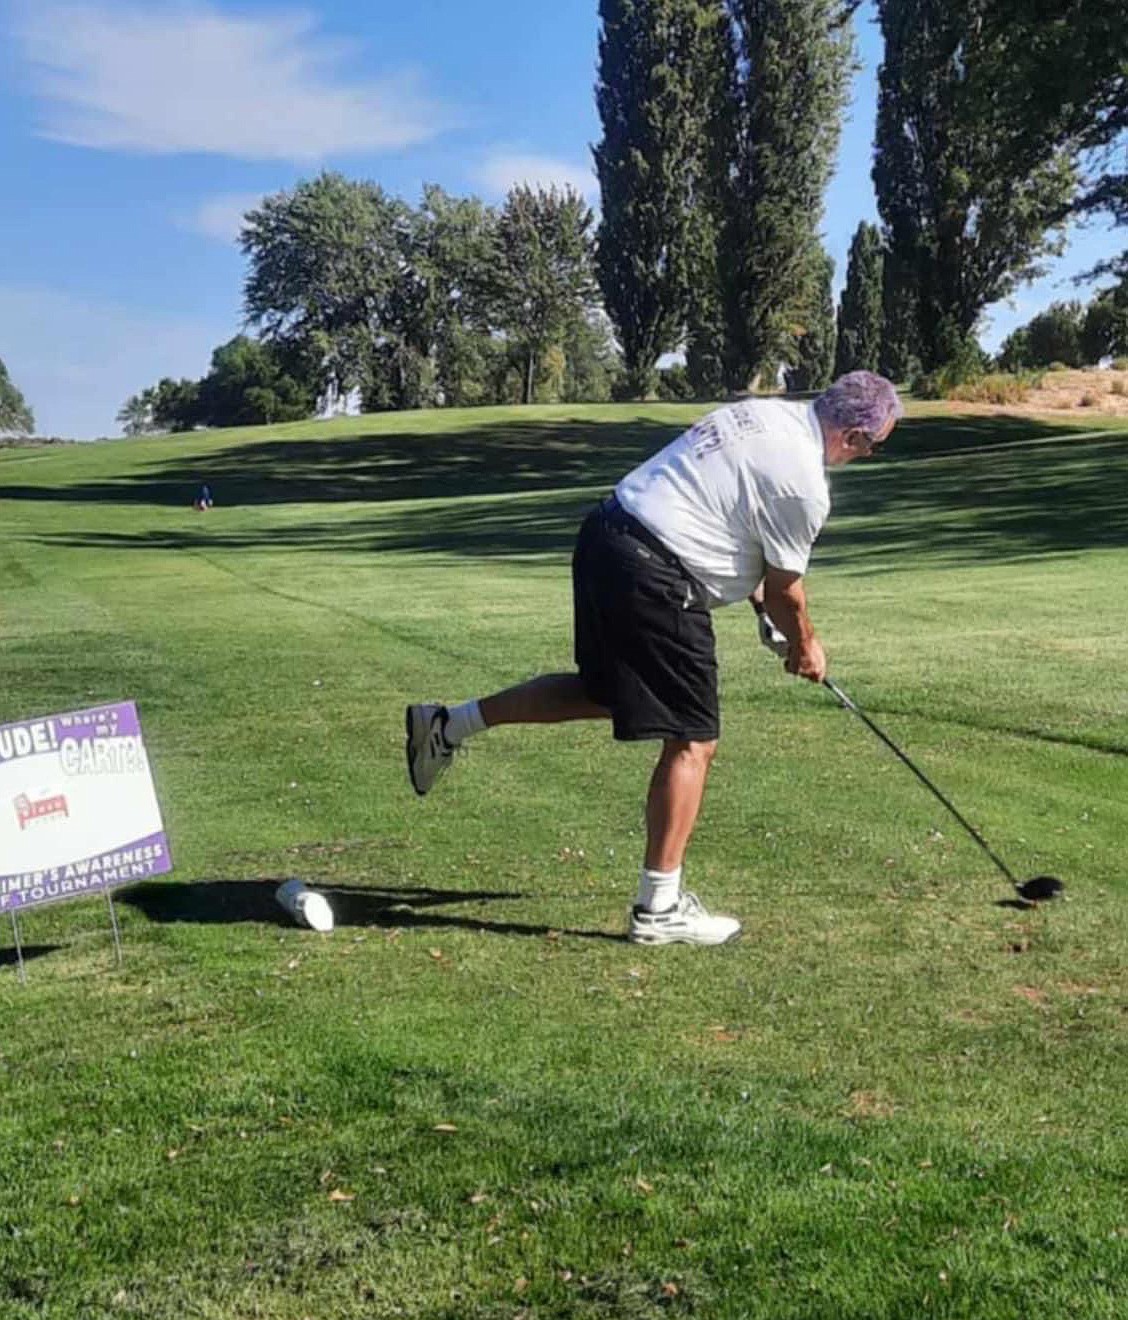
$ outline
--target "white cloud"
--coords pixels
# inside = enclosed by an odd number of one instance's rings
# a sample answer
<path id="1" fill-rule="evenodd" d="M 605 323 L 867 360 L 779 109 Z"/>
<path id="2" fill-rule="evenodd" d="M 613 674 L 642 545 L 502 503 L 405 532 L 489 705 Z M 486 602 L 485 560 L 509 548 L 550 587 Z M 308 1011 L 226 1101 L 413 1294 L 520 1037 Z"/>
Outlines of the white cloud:
<path id="1" fill-rule="evenodd" d="M 178 223 L 182 228 L 226 244 L 234 244 L 239 237 L 246 212 L 258 206 L 263 200 L 263 193 L 232 193 L 219 195 L 206 200 L 199 205 L 194 212 L 179 217 Z"/>
<path id="2" fill-rule="evenodd" d="M 126 398 L 165 376 L 199 377 L 207 370 L 213 348 L 232 337 L 238 309 L 232 308 L 232 324 L 218 325 L 139 312 L 111 304 L 93 304 L 54 289 L 17 285 L 0 285 L 0 325 L 5 327 L 4 359 L 12 378 L 35 413 L 37 434 L 82 439 L 121 433 L 114 417 Z"/>
<path id="3" fill-rule="evenodd" d="M 421 88 L 419 74 L 408 71 L 358 79 L 343 71 L 352 46 L 319 34 L 313 16 L 294 14 L 228 15 L 202 1 L 175 6 L 43 0 L 28 8 L 16 28 L 32 70 L 32 88 L 47 105 L 41 135 L 70 145 L 153 154 L 204 153 L 256 160 L 314 161 L 341 154 L 394 150 L 430 139 L 443 127 L 444 114 Z"/>
<path id="4" fill-rule="evenodd" d="M 480 185 L 496 196 L 503 196 L 514 186 L 523 185 L 546 188 L 570 186 L 590 201 L 598 198 L 598 182 L 592 168 L 545 156 L 500 150 L 490 155 L 475 173 Z"/>

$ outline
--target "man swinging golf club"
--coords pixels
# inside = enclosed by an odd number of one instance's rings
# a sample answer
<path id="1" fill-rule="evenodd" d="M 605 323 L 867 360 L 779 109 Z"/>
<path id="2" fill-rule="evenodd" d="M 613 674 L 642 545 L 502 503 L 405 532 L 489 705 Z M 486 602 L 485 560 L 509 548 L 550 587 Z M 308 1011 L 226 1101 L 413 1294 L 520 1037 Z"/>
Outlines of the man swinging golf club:
<path id="1" fill-rule="evenodd" d="M 785 658 L 787 672 L 820 684 L 827 674 L 826 658 L 808 615 L 803 584 L 809 557 L 831 506 L 825 470 L 869 454 L 888 437 L 903 409 L 890 381 L 861 370 L 844 376 L 811 403 L 769 398 L 747 399 L 710 413 L 623 479 L 581 525 L 573 557 L 575 663 L 578 672 L 542 675 L 492 695 L 451 706 L 417 703 L 406 709 L 406 756 L 411 783 L 419 796 L 427 794 L 466 740 L 498 725 L 610 719 L 616 740 L 662 740 L 661 754 L 651 780 L 646 806 L 646 849 L 629 926 L 629 940 L 644 944 L 724 944 L 740 935 L 737 919 L 710 914 L 682 885 L 683 863 L 719 737 L 717 664 L 710 609 L 745 598 L 759 605 L 759 638 Z"/>

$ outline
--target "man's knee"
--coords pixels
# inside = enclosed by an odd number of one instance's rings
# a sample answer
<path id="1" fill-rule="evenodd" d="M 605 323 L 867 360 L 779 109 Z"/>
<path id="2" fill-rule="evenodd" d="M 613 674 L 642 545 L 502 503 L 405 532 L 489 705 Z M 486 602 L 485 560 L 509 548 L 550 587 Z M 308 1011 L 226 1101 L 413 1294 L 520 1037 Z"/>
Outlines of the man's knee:
<path id="1" fill-rule="evenodd" d="M 713 761 L 718 745 L 717 740 L 688 740 L 672 739 L 665 742 L 663 752 L 664 759 L 679 760 L 702 770 L 707 770 Z"/>

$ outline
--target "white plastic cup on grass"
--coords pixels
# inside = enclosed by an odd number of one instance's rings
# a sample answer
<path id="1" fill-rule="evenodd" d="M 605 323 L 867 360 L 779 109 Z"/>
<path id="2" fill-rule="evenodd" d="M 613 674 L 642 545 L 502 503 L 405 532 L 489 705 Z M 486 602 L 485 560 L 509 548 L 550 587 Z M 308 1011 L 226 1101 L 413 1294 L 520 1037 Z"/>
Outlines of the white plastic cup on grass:
<path id="1" fill-rule="evenodd" d="M 321 933 L 330 933 L 334 928 L 334 918 L 332 910 L 324 895 L 308 888 L 300 879 L 291 879 L 280 886 L 276 892 L 276 900 L 297 922 Z"/>

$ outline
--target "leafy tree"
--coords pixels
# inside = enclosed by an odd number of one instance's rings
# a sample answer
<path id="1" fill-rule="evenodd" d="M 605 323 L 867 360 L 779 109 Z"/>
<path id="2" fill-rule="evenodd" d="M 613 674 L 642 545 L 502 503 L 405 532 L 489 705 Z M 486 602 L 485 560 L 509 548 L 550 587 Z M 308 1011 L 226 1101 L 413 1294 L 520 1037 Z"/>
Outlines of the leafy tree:
<path id="1" fill-rule="evenodd" d="M 1012 119 L 985 112 L 988 89 L 1015 79 L 998 61 L 996 44 L 985 19 L 989 0 L 878 0 L 877 7 L 886 46 L 879 77 L 879 104 L 874 179 L 890 257 L 887 267 L 887 313 L 910 312 L 916 336 L 902 331 L 897 349 L 905 357 L 918 347 L 923 367 L 929 371 L 959 356 L 985 306 L 1008 295 L 1021 282 L 1042 273 L 1041 259 L 1062 249 L 1058 230 L 1075 190 L 1075 174 L 1069 147 L 1051 133 L 1030 144 L 1022 171 L 1014 169 Z"/>
<path id="2" fill-rule="evenodd" d="M 425 187 L 417 237 L 417 267 L 427 281 L 433 340 L 428 353 L 434 360 L 434 379 L 439 401 L 450 407 L 476 401 L 482 394 L 481 372 L 490 355 L 490 265 L 495 251 L 497 215 L 476 198 L 455 199 L 433 184 Z"/>
<path id="3" fill-rule="evenodd" d="M 499 346 L 486 331 L 465 325 L 461 320 L 453 319 L 440 329 L 435 351 L 435 387 L 436 402 L 446 407 L 463 407 L 495 402 L 492 396 L 490 383 L 496 371 Z"/>
<path id="4" fill-rule="evenodd" d="M 985 131 L 994 135 L 999 168 L 1014 178 L 1023 178 L 1055 145 L 1086 165 L 1079 190 L 1071 200 L 1072 209 L 1078 213 L 1108 212 L 1119 226 L 1128 224 L 1128 179 L 1122 147 L 1123 135 L 1128 128 L 1128 61 L 1124 39 L 1124 6 L 1120 0 L 980 0 L 976 16 L 984 56 L 973 92 Z M 1128 252 L 1099 263 L 1098 273 L 1128 274 Z"/>
<path id="5" fill-rule="evenodd" d="M 317 397 L 316 377 L 300 357 L 278 346 L 239 335 L 213 352 L 209 373 L 199 381 L 164 379 L 127 400 L 116 417 L 126 435 L 187 431 L 199 426 L 222 427 L 252 425 L 300 419 L 310 416 L 316 409 Z"/>
<path id="6" fill-rule="evenodd" d="M 136 435 L 188 431 L 204 422 L 200 404 L 200 382 L 187 379 L 175 380 L 167 377 L 129 398 L 118 412 L 117 420 L 126 435 Z"/>
<path id="7" fill-rule="evenodd" d="M 1033 318 L 1025 328 L 1029 365 L 1036 367 L 1059 363 L 1069 367 L 1082 366 L 1081 336 L 1084 311 L 1079 301 L 1054 302 L 1044 311 Z"/>
<path id="8" fill-rule="evenodd" d="M 484 346 L 474 340 L 489 333 L 489 268 L 494 252 L 496 215 L 476 198 L 455 199 L 435 184 L 425 185 L 421 205 L 399 230 L 399 270 L 387 305 L 366 395 L 383 400 L 384 407 L 406 408 L 467 401 L 479 393 L 479 384 L 468 374 L 485 356 Z"/>
<path id="9" fill-rule="evenodd" d="M 856 6 L 829 0 L 730 0 L 736 53 L 736 71 L 733 104 L 736 144 L 728 182 L 721 265 L 725 273 L 728 385 L 740 389 L 776 362 L 792 357 L 793 329 L 808 290 L 810 253 L 816 246 L 825 190 L 832 170 L 853 63 L 852 31 L 846 19 Z"/>
<path id="10" fill-rule="evenodd" d="M 884 314 L 883 303 L 883 283 L 884 249 L 880 233 L 876 225 L 860 222 L 852 239 L 848 260 L 846 279 L 837 315 L 837 342 L 834 369 L 835 377 L 857 370 L 879 371 L 881 363 L 881 345 Z"/>
<path id="11" fill-rule="evenodd" d="M 0 360 L 0 434 L 28 435 L 35 429 L 34 415 L 21 393 L 12 381 L 2 360 Z"/>
<path id="12" fill-rule="evenodd" d="M 134 436 L 152 433 L 156 428 L 153 416 L 153 398 L 155 391 L 150 387 L 128 398 L 117 413 L 116 420 L 125 435 Z"/>
<path id="13" fill-rule="evenodd" d="M 603 200 L 596 267 L 605 302 L 623 348 L 627 391 L 642 398 L 654 391 L 657 359 L 679 345 L 692 310 L 695 339 L 705 334 L 716 276 L 717 185 L 721 176 L 715 147 L 723 116 L 726 67 L 730 51 L 724 0 L 600 0 L 600 59 L 596 98 L 604 135 L 593 152 Z M 715 332 L 719 324 L 719 307 L 710 319 Z M 691 302 L 696 291 L 706 296 Z"/>
<path id="14" fill-rule="evenodd" d="M 1080 334 L 1082 358 L 1087 363 L 1096 363 L 1106 356 L 1117 357 L 1128 355 L 1128 273 L 1117 285 L 1098 294 L 1087 307 Z"/>
<path id="15" fill-rule="evenodd" d="M 202 424 L 217 427 L 244 426 L 305 419 L 315 412 L 317 404 L 316 386 L 308 380 L 304 382 L 287 371 L 281 351 L 270 344 L 240 335 L 213 351 L 209 373 L 198 384 L 198 415 Z"/>
<path id="16" fill-rule="evenodd" d="M 396 333 L 388 333 L 381 336 L 369 352 L 361 385 L 362 405 L 365 411 L 380 411 L 410 409 L 432 406 L 436 402 L 434 365 L 431 360 L 406 338 Z"/>
<path id="17" fill-rule="evenodd" d="M 1015 372 L 1027 369 L 1034 365 L 1032 360 L 1029 333 L 1026 327 L 1020 327 L 1007 336 L 1001 346 L 995 362 L 1000 371 Z"/>
<path id="18" fill-rule="evenodd" d="M 161 379 L 151 391 L 153 429 L 160 432 L 186 432 L 203 423 L 200 408 L 200 382 L 184 378 L 177 380 L 165 377 Z"/>
<path id="19" fill-rule="evenodd" d="M 247 214 L 240 242 L 251 265 L 245 286 L 245 310 L 249 323 L 262 329 L 267 340 L 298 349 L 321 364 L 321 386 L 342 392 L 370 380 L 374 353 L 393 324 L 392 300 L 401 276 L 405 235 L 411 224 L 411 209 L 370 182 L 352 182 L 337 173 L 324 173 L 314 180 L 301 182 L 292 191 L 278 193 Z"/>
<path id="20" fill-rule="evenodd" d="M 149 436 L 190 429 L 203 424 L 199 394 L 200 380 L 173 380 L 171 375 L 166 377 L 126 400 L 117 413 L 117 421 L 127 436 Z"/>
<path id="21" fill-rule="evenodd" d="M 584 200 L 571 188 L 543 190 L 520 186 L 510 190 L 497 224 L 491 294 L 496 324 L 521 355 L 525 371 L 524 402 L 534 401 L 538 360 L 576 318 L 581 317 L 594 298 L 595 290 L 591 228 L 594 216 Z"/>
<path id="22" fill-rule="evenodd" d="M 621 370 L 621 360 L 614 343 L 608 318 L 604 311 L 589 309 L 584 316 L 571 321 L 565 331 L 561 344 L 566 360 L 566 369 L 561 391 L 561 402 L 602 402 L 611 399 L 613 385 Z"/>

